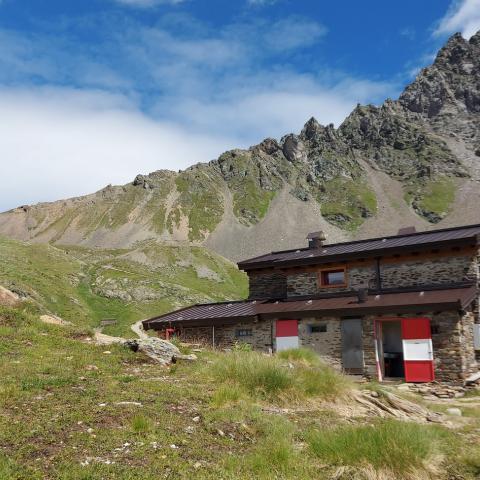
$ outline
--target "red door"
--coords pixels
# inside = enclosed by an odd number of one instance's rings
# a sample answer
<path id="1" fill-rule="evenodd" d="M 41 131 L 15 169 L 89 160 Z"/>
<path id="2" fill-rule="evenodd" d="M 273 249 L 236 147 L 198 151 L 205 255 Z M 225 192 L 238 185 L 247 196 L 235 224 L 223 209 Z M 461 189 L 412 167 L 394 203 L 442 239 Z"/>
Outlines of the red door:
<path id="1" fill-rule="evenodd" d="M 434 380 L 433 350 L 431 336 L 430 319 L 426 318 L 407 318 L 402 320 L 402 335 L 405 375 L 406 382 L 430 382 Z"/>

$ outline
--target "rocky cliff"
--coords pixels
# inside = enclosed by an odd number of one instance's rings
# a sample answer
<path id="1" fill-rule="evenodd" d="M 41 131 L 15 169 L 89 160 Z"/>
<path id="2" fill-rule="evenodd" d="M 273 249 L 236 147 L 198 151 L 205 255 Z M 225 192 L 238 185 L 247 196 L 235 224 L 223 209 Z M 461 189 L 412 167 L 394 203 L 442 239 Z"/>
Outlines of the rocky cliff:
<path id="1" fill-rule="evenodd" d="M 24 240 L 107 247 L 127 247 L 140 240 L 155 239 L 165 242 L 186 242 L 205 245 L 228 257 L 236 259 L 269 249 L 287 248 L 302 245 L 307 231 L 322 229 L 334 240 L 395 232 L 397 228 L 409 224 L 422 228 L 480 221 L 480 214 L 475 208 L 480 196 L 480 31 L 468 41 L 455 34 L 439 52 L 433 64 L 421 71 L 413 83 L 406 88 L 398 100 L 386 100 L 382 106 L 357 106 L 337 130 L 332 125 L 322 126 L 312 117 L 299 134 L 289 134 L 278 140 L 269 138 L 246 150 L 230 150 L 212 162 L 195 165 L 182 172 L 160 171 L 136 177 L 132 183 L 124 186 L 109 186 L 94 194 L 58 202 L 20 207 L 0 215 L 0 233 Z"/>

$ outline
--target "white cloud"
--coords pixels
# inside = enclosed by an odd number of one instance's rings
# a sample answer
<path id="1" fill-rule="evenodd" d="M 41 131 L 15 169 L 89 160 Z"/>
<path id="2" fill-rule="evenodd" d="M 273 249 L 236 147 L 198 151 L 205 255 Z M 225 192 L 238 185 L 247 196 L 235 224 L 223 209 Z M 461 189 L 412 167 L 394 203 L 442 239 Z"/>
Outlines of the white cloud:
<path id="1" fill-rule="evenodd" d="M 468 39 L 480 29 L 480 0 L 455 0 L 451 5 L 447 13 L 441 20 L 437 28 L 434 33 L 436 35 L 449 34 L 460 31 L 464 37 Z"/>
<path id="2" fill-rule="evenodd" d="M 140 113 L 132 103 L 124 97 L 97 91 L 82 92 L 69 89 L 40 88 L 27 90 L 17 89 L 4 89 L 0 91 L 0 165 L 2 184 L 0 191 L 0 212 L 21 204 L 53 200 L 94 192 L 108 184 L 122 184 L 131 181 L 137 173 L 145 173 L 164 168 L 176 170 L 200 161 L 212 159 L 233 143 L 232 139 L 196 134 L 180 126 L 165 122 L 155 121 Z"/>
<path id="3" fill-rule="evenodd" d="M 280 0 L 247 0 L 248 5 L 259 6 L 272 5 L 278 2 Z"/>
<path id="4" fill-rule="evenodd" d="M 290 17 L 279 21 L 270 26 L 265 35 L 266 43 L 270 49 L 279 51 L 292 50 L 302 47 L 313 45 L 322 37 L 327 33 L 327 28 L 317 22 L 302 18 Z"/>
<path id="5" fill-rule="evenodd" d="M 0 30 L 0 163 L 3 181 L 0 190 L 0 211 L 22 204 L 68 197 L 92 192 L 110 183 L 121 184 L 132 180 L 135 175 L 163 168 L 180 169 L 197 162 L 211 160 L 227 149 L 250 146 L 268 136 L 278 137 L 299 130 L 312 114 L 322 123 L 340 123 L 357 103 L 376 102 L 396 92 L 392 85 L 351 78 L 329 71 L 314 58 L 307 61 L 310 73 L 301 72 L 292 60 L 298 52 L 305 64 L 305 53 L 302 49 L 318 41 L 326 31 L 321 24 L 302 17 L 293 17 L 270 23 L 260 19 L 250 22 L 231 24 L 218 29 L 212 29 L 189 17 L 171 15 L 149 28 L 122 15 L 120 22 L 99 18 L 89 19 L 94 30 L 108 29 L 107 39 L 92 46 L 79 44 L 68 38 L 68 23 L 59 36 L 54 29 L 48 35 L 32 37 Z M 24 88 L 11 88 L 7 85 L 24 85 Z M 78 88 L 63 88 L 73 84 Z"/>
<path id="6" fill-rule="evenodd" d="M 182 3 L 187 0 L 113 0 L 114 2 L 125 5 L 134 7 L 147 8 L 159 5 L 165 4 L 176 5 Z"/>

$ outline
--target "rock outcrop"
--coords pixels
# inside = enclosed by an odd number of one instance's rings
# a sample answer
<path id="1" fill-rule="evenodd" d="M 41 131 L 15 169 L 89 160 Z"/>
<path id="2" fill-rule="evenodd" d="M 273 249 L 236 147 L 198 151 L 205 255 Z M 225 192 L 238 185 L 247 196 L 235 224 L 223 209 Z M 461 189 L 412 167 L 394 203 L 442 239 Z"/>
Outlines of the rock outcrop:
<path id="1" fill-rule="evenodd" d="M 160 364 L 165 365 L 178 362 L 176 360 L 187 360 L 189 361 L 196 360 L 196 356 L 192 354 L 190 355 L 183 355 L 176 346 L 168 341 L 153 337 L 149 337 L 147 338 L 142 338 L 130 340 L 126 340 L 124 344 L 126 347 L 136 352 L 138 351 L 143 353 Z"/>
<path id="2" fill-rule="evenodd" d="M 425 228 L 441 223 L 448 226 L 460 223 L 480 221 L 480 214 L 474 207 L 480 198 L 480 32 L 467 41 L 459 34 L 454 35 L 439 52 L 433 64 L 423 69 L 397 100 L 387 100 L 380 106 L 357 106 L 339 127 L 321 125 L 312 117 L 299 134 L 288 134 L 279 140 L 268 138 L 248 149 L 234 149 L 207 163 L 197 164 L 181 172 L 161 171 L 137 176 L 131 184 L 118 187 L 108 186 L 95 194 L 59 202 L 19 208 L 0 215 L 0 233 L 20 239 L 108 247 L 126 247 L 146 239 L 203 244 L 232 259 L 249 256 L 269 248 L 289 248 L 298 245 L 308 231 L 323 229 L 334 240 L 393 233 L 406 223 Z M 152 293 L 146 290 L 134 294 L 147 297 Z"/>
<path id="3" fill-rule="evenodd" d="M 20 301 L 20 297 L 16 294 L 7 289 L 2 286 L 0 286 L 0 306 L 17 306 Z"/>

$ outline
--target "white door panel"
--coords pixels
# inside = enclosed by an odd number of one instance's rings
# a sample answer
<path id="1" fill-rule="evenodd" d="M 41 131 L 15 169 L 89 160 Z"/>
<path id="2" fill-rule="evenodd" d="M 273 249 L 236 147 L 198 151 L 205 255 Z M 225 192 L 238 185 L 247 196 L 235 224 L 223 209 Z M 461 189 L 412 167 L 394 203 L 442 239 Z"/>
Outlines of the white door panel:
<path id="1" fill-rule="evenodd" d="M 299 341 L 298 336 L 293 336 L 289 337 L 277 337 L 276 340 L 276 351 L 279 351 L 294 348 L 298 348 L 299 346 Z"/>
<path id="2" fill-rule="evenodd" d="M 403 346 L 404 360 L 408 361 L 433 360 L 433 348 L 431 339 L 420 339 L 416 340 L 403 340 Z"/>

